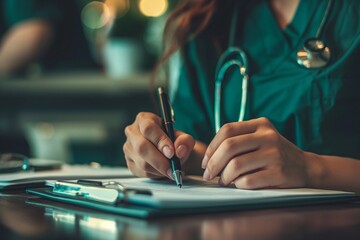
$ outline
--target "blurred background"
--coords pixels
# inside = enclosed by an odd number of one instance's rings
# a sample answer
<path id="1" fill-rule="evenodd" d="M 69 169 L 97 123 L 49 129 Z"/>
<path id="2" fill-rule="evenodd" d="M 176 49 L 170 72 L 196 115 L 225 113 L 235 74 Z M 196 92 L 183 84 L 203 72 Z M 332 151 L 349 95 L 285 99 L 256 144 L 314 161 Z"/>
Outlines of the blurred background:
<path id="1" fill-rule="evenodd" d="M 180 2 L 175 0 L 58 0 L 0 0 L 0 153 L 16 152 L 39 158 L 61 160 L 67 163 L 79 164 L 95 162 L 105 165 L 125 165 L 122 149 L 125 140 L 124 127 L 132 122 L 139 111 L 153 111 L 153 104 L 151 100 L 150 73 L 161 51 L 162 32 L 167 15 Z"/>

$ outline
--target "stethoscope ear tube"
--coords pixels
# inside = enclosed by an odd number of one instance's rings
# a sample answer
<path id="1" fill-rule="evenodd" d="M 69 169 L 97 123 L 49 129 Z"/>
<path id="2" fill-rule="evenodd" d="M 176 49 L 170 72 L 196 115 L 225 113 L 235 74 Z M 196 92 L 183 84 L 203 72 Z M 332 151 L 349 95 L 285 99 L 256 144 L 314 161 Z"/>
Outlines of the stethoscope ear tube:
<path id="1" fill-rule="evenodd" d="M 238 47 L 236 47 L 230 46 L 232 47 L 228 47 L 228 49 L 223 52 L 218 61 L 216 69 L 216 77 L 220 72 L 220 68 L 222 68 L 224 64 L 228 61 L 230 61 L 236 59 L 246 70 L 247 72 L 248 63 L 246 55 L 244 51 Z"/>
<path id="2" fill-rule="evenodd" d="M 240 48 L 230 48 L 220 57 L 218 65 L 215 78 L 215 86 L 214 109 L 215 132 L 218 132 L 221 126 L 221 107 L 222 89 L 222 85 L 226 75 L 230 69 L 234 68 L 234 67 L 239 69 L 239 72 L 242 76 L 242 97 L 240 105 L 239 116 L 238 122 L 244 120 L 247 98 L 248 82 L 249 78 L 247 72 L 247 60 L 245 54 Z M 236 59 L 230 60 L 228 59 L 236 57 Z"/>

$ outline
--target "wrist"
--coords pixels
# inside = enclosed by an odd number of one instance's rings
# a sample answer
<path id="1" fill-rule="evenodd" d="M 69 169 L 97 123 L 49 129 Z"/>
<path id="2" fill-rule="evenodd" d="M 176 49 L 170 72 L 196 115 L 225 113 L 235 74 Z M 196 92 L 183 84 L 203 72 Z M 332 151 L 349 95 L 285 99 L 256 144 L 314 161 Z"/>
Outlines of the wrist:
<path id="1" fill-rule="evenodd" d="M 305 156 L 306 172 L 306 180 L 305 185 L 306 187 L 315 188 L 320 188 L 321 186 L 322 179 L 324 179 L 325 173 L 325 165 L 324 167 L 322 156 L 314 153 L 308 152 L 304 152 Z"/>

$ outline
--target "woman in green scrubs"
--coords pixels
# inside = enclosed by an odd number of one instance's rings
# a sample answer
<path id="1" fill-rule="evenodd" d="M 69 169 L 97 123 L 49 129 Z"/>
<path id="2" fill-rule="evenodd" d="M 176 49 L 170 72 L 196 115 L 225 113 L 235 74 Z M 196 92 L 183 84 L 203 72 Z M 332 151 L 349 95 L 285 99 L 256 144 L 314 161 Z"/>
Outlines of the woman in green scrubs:
<path id="1" fill-rule="evenodd" d="M 220 175 L 219 184 L 227 185 L 233 182 L 238 188 L 251 189 L 274 187 L 286 188 L 293 187 L 308 187 L 347 190 L 359 192 L 360 158 L 360 73 L 360 1 L 284 0 L 233 1 L 214 1 L 187 2 L 169 18 L 174 41 L 167 53 L 171 54 L 178 45 L 181 51 L 171 56 L 170 63 L 170 76 L 169 89 L 176 117 L 177 137 L 173 145 L 161 129 L 161 118 L 151 113 L 140 113 L 133 124 L 126 128 L 127 139 L 124 150 L 128 166 L 135 175 L 154 178 L 165 176 L 172 178 L 168 158 L 175 154 L 180 158 L 186 173 L 194 173 L 194 169 L 205 169 L 203 176 L 206 181 Z M 242 90 L 243 77 L 236 68 L 227 73 L 221 87 L 220 128 L 217 132 L 214 117 L 215 73 L 220 55 L 226 48 L 229 40 L 246 53 L 248 64 L 247 72 L 249 76 L 244 116 L 243 121 L 238 121 Z M 307 40 L 318 36 L 330 48 L 331 57 L 326 66 L 311 69 L 298 65 L 297 54 Z M 230 33 L 234 17 L 236 30 Z M 210 21 L 199 21 L 199 15 Z M 188 28 L 184 27 L 189 20 L 193 20 Z M 178 34 L 186 31 L 191 34 Z M 172 21 L 178 24 L 171 25 Z"/>

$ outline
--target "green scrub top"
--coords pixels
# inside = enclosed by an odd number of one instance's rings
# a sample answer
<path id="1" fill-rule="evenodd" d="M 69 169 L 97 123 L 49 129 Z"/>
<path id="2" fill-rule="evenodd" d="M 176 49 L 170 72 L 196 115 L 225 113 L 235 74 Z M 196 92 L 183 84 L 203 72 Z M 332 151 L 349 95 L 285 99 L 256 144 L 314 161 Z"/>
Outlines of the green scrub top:
<path id="1" fill-rule="evenodd" d="M 234 43 L 246 52 L 249 63 L 249 73 L 250 77 L 245 120 L 263 117 L 267 117 L 281 134 L 303 150 L 323 154 L 360 158 L 360 0 L 334 1 L 323 30 L 320 37 L 331 50 L 331 61 L 326 67 L 318 69 L 307 69 L 298 65 L 296 56 L 306 40 L 315 37 L 329 1 L 317 0 L 301 0 L 292 21 L 284 31 L 280 29 L 266 0 L 259 0 L 248 14 L 242 27 L 238 27 Z M 214 120 L 214 106 L 215 70 L 219 54 L 204 31 L 184 47 L 178 77 L 169 80 L 176 120 L 175 127 L 190 134 L 198 140 L 208 144 L 215 135 Z M 241 88 L 242 79 L 239 72 L 235 70 L 229 74 L 222 87 L 222 123 L 238 121 L 239 107 L 242 93 Z M 239 20 L 245 15 L 240 11 Z"/>

